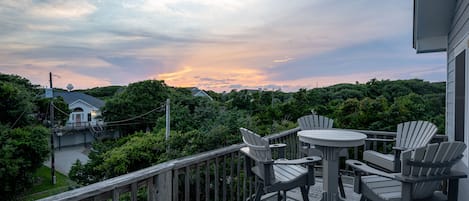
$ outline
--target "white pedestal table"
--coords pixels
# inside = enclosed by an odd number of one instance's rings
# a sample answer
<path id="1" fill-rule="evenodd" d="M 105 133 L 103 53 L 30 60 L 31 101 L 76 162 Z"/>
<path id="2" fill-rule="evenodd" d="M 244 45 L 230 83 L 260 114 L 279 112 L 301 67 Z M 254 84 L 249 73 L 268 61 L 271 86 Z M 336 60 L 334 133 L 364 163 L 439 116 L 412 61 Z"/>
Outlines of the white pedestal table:
<path id="1" fill-rule="evenodd" d="M 304 130 L 298 132 L 299 141 L 313 145 L 323 153 L 323 201 L 333 201 L 340 200 L 338 192 L 338 182 L 339 160 L 339 153 L 342 149 L 350 147 L 355 147 L 363 145 L 367 136 L 361 133 L 357 132 L 338 129 L 326 129 L 328 130 L 319 129 L 317 130 Z"/>

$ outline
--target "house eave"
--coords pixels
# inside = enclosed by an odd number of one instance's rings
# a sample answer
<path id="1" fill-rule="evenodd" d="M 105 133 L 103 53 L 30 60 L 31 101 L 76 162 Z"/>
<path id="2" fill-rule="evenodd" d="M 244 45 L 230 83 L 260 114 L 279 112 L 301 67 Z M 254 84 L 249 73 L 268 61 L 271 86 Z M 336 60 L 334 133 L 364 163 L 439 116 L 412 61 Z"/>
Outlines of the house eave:
<path id="1" fill-rule="evenodd" d="M 90 107 L 91 108 L 93 108 L 95 110 L 99 110 L 99 108 L 96 108 L 98 107 L 92 105 L 85 101 L 81 99 L 79 99 L 69 104 L 69 106 L 71 106 L 80 102 Z"/>
<path id="2" fill-rule="evenodd" d="M 450 30 L 456 1 L 454 0 L 414 0 L 413 27 L 413 47 L 418 53 L 437 52 L 446 51 L 448 42 L 448 34 Z"/>

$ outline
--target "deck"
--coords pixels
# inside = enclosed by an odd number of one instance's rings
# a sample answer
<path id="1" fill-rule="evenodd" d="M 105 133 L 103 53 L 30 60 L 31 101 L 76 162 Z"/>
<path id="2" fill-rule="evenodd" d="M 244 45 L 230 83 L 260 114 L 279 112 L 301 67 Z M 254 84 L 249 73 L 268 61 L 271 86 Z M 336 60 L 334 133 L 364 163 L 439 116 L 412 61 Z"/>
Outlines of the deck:
<path id="1" fill-rule="evenodd" d="M 310 187 L 309 196 L 309 200 L 312 201 L 320 201 L 322 197 L 322 180 L 318 178 L 315 185 Z M 360 194 L 353 192 L 353 186 L 350 184 L 344 184 L 345 192 L 346 196 L 345 201 L 359 201 L 360 199 Z M 299 189 L 300 188 L 297 188 L 287 192 L 287 201 L 302 201 L 301 193 Z M 274 193 L 265 196 L 262 198 L 266 201 L 277 201 L 277 195 Z"/>
<path id="2" fill-rule="evenodd" d="M 125 198 L 133 201 L 140 200 L 172 200 L 177 201 L 181 200 L 188 201 L 231 200 L 242 201 L 254 194 L 254 188 L 256 181 L 250 177 L 246 177 L 244 156 L 239 151 L 245 144 L 236 144 L 230 146 L 169 161 L 140 170 L 66 192 L 42 199 L 44 201 L 77 200 L 119 200 Z M 364 150 L 379 150 L 383 152 L 383 148 L 390 147 L 389 140 L 395 137 L 397 133 L 391 132 L 357 130 L 370 138 L 389 139 L 381 141 L 374 141 L 364 146 L 354 147 L 348 149 L 350 159 L 360 160 Z M 299 157 L 299 141 L 297 135 L 299 127 L 265 137 L 272 143 L 286 143 L 286 158 L 293 159 Z M 309 195 L 312 200 L 319 200 L 322 196 L 322 180 L 318 176 L 316 185 L 312 186 Z M 359 200 L 359 195 L 353 193 L 352 181 L 343 177 L 347 200 Z M 295 189 L 287 193 L 288 200 L 302 200 L 299 191 Z M 446 136 L 438 135 L 433 139 L 438 142 L 447 141 Z M 351 170 L 342 163 L 341 170 L 346 175 Z M 276 200 L 276 195 L 266 196 L 266 200 Z"/>

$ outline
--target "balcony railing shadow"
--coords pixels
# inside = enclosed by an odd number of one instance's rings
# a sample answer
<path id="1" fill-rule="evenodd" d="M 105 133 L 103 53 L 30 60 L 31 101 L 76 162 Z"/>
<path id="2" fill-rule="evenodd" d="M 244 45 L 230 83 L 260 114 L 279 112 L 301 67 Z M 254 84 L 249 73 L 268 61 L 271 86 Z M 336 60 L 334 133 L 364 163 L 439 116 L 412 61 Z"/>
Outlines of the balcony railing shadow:
<path id="1" fill-rule="evenodd" d="M 137 171 L 106 180 L 46 198 L 41 199 L 45 201 L 68 200 L 118 200 L 123 197 L 132 200 L 175 200 L 193 200 L 197 201 L 204 200 L 245 200 L 254 193 L 255 180 L 246 177 L 244 157 L 239 151 L 243 144 L 236 144 L 230 146 L 173 160 L 162 163 Z M 368 138 L 389 139 L 381 141 L 376 141 L 366 146 L 355 147 L 349 149 L 349 158 L 361 160 L 362 153 L 366 148 L 383 152 L 390 152 L 392 146 L 389 140 L 395 138 L 396 132 L 354 130 L 366 134 Z M 299 143 L 297 135 L 299 128 L 289 130 L 267 136 L 271 143 L 286 143 L 286 158 L 295 160 L 299 155 Z M 438 135 L 433 139 L 438 142 L 446 141 L 447 137 L 443 135 Z M 346 174 L 351 171 L 343 164 L 340 170 Z"/>

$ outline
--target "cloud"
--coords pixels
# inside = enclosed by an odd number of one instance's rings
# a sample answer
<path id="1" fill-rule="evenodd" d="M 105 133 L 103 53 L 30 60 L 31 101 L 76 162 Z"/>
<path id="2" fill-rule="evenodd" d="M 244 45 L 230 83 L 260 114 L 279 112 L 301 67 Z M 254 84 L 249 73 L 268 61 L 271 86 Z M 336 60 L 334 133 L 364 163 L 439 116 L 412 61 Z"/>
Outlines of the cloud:
<path id="1" fill-rule="evenodd" d="M 166 81 L 170 81 L 178 79 L 191 72 L 192 71 L 192 67 L 188 66 L 185 66 L 182 70 L 174 72 L 168 73 L 163 73 L 158 75 L 158 79 L 161 79 Z"/>
<path id="2" fill-rule="evenodd" d="M 275 63 L 283 63 L 287 62 L 291 60 L 293 60 L 293 58 L 286 58 L 284 59 L 277 59 L 272 61 Z"/>
<path id="3" fill-rule="evenodd" d="M 412 3 L 407 1 L 395 2 L 366 0 L 343 3 L 337 0 L 299 0 L 286 3 L 281 0 L 222 0 L 218 1 L 204 0 L 157 0 L 87 1 L 83 0 L 71 1 L 48 0 L 42 1 L 19 0 L 15 1 L 0 1 L 0 56 L 2 72 L 22 72 L 16 68 L 24 70 L 27 75 L 35 75 L 33 71 L 65 71 L 66 77 L 74 73 L 89 79 L 102 80 L 114 84 L 120 84 L 152 78 L 165 79 L 170 86 L 192 86 L 219 91 L 228 90 L 232 87 L 263 88 L 270 85 L 287 90 L 353 80 L 353 76 L 365 80 L 379 74 L 373 72 L 400 71 L 408 67 L 424 66 L 429 69 L 393 76 L 398 78 L 413 75 L 438 80 L 444 73 L 433 67 L 445 65 L 444 55 L 416 55 L 411 47 L 412 31 L 411 27 Z"/>
<path id="4" fill-rule="evenodd" d="M 45 65 L 28 64 L 30 65 L 0 65 L 0 71 L 4 73 L 20 75 L 29 79 L 32 83 L 37 84 L 48 87 L 49 85 L 49 78 L 48 73 L 51 72 L 55 75 L 53 79 L 53 83 L 54 87 L 65 88 L 67 84 L 71 83 L 78 89 L 90 88 L 98 86 L 108 86 L 112 84 L 111 81 L 105 78 L 97 77 L 78 73 L 69 69 L 52 67 L 48 67 L 49 65 L 43 66 Z"/>
<path id="5" fill-rule="evenodd" d="M 84 0 L 68 1 L 58 1 L 54 0 L 52 1 L 47 1 L 36 4 L 29 10 L 30 14 L 34 16 L 48 18 L 54 18 L 58 19 L 67 18 L 80 18 L 92 14 L 98 8 L 92 4 Z"/>
<path id="6" fill-rule="evenodd" d="M 29 30 L 34 31 L 67 31 L 72 29 L 68 26 L 62 25 L 43 25 L 31 24 L 26 26 Z"/>

